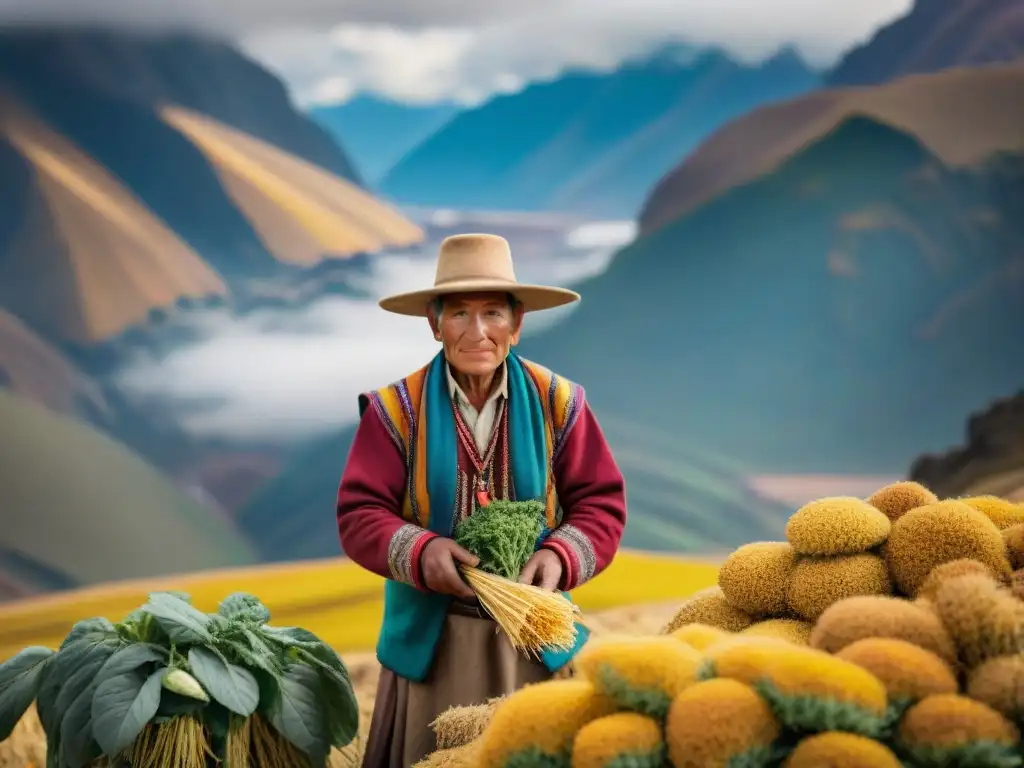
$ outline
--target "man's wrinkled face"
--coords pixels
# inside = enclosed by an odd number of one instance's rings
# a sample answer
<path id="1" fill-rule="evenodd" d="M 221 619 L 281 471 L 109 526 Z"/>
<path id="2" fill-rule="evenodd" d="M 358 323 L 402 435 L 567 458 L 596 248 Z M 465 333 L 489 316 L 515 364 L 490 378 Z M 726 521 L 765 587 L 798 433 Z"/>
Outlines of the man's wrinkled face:
<path id="1" fill-rule="evenodd" d="M 518 343 L 522 316 L 521 305 L 513 309 L 506 294 L 484 293 L 445 297 L 440 318 L 431 310 L 430 323 L 436 339 L 442 342 L 446 358 L 456 371 L 469 375 L 485 376 L 494 372 L 504 361 L 512 346 Z"/>

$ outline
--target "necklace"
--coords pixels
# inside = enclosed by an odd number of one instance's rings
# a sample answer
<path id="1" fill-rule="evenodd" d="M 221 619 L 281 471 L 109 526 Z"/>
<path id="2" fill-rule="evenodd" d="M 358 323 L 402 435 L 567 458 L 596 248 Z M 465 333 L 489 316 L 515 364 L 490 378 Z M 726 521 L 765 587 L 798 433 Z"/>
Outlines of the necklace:
<path id="1" fill-rule="evenodd" d="M 453 398 L 453 410 L 457 434 L 477 474 L 477 487 L 475 495 L 478 507 L 486 507 L 490 501 L 487 479 L 487 469 L 491 462 L 496 448 L 498 435 L 500 431 L 500 422 L 504 415 L 504 401 L 499 406 L 499 410 L 496 414 L 490 440 L 485 455 L 481 457 L 472 434 L 465 422 L 455 400 Z"/>

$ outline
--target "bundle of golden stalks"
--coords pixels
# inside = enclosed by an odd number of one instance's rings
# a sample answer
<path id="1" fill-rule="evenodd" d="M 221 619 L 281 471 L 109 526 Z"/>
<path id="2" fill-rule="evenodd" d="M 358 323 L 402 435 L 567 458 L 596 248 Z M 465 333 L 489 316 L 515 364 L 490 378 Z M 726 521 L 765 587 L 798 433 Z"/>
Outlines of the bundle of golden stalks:
<path id="1" fill-rule="evenodd" d="M 548 591 L 535 586 L 518 583 L 473 567 L 461 566 L 460 569 L 467 582 L 476 594 L 482 606 L 506 634 L 515 648 L 536 656 L 544 649 L 569 650 L 575 645 L 577 631 L 575 625 L 577 608 L 560 593 Z"/>

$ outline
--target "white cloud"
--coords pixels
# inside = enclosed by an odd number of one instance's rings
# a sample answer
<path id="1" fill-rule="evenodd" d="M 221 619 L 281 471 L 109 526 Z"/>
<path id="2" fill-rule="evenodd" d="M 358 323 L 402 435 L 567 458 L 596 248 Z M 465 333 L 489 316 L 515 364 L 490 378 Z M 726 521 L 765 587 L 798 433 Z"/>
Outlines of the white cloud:
<path id="1" fill-rule="evenodd" d="M 495 94 L 520 89 L 524 83 L 552 77 L 570 67 L 608 69 L 666 42 L 683 41 L 701 45 L 720 45 L 743 60 L 757 61 L 792 43 L 812 63 L 827 67 L 845 50 L 869 37 L 877 27 L 907 12 L 912 0 L 863 0 L 857 3 L 835 0 L 680 0 L 552 0 L 540 8 L 528 2 L 498 18 L 474 22 L 468 18 L 460 24 L 343 23 L 326 32 L 265 32 L 244 37 L 246 50 L 286 77 L 301 102 L 318 103 L 341 101 L 354 91 L 372 91 L 403 101 L 426 103 L 449 99 L 471 104 Z"/>
<path id="2" fill-rule="evenodd" d="M 824 65 L 879 26 L 909 10 L 911 0 L 578 0 L 219 0 L 0 0 L 0 25 L 23 22 L 96 23 L 152 29 L 184 27 L 209 31 L 239 40 L 247 50 L 283 76 L 302 102 L 340 101 L 359 90 L 371 90 L 400 99 L 425 102 L 448 98 L 471 102 L 521 87 L 524 82 L 551 77 L 570 66 L 609 68 L 664 41 L 681 39 L 698 44 L 720 44 L 741 58 L 758 59 L 791 42 L 813 62 Z"/>
<path id="3" fill-rule="evenodd" d="M 269 310 L 239 318 L 219 311 L 195 316 L 193 326 L 204 338 L 161 357 L 139 357 L 116 377 L 116 383 L 132 398 L 171 410 L 190 431 L 201 435 L 276 442 L 303 438 L 355 422 L 357 394 L 393 381 L 428 361 L 439 349 L 425 321 L 381 312 L 375 302 L 328 296 L 299 311 Z M 631 223 L 584 227 L 569 234 L 561 248 L 554 244 L 552 256 L 519 259 L 516 268 L 519 281 L 572 285 L 605 269 L 613 251 L 635 232 Z M 435 264 L 431 257 L 379 256 L 367 288 L 371 296 L 417 289 L 433 283 Z M 524 332 L 536 332 L 565 315 L 555 310 L 528 316 Z"/>

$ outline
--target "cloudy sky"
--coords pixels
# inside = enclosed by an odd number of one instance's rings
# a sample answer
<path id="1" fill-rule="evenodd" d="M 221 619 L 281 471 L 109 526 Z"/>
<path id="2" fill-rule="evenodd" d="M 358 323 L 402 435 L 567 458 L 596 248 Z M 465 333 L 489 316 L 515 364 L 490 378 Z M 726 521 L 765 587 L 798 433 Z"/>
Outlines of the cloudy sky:
<path id="1" fill-rule="evenodd" d="M 721 45 L 743 60 L 758 60 L 791 43 L 812 63 L 825 67 L 850 46 L 865 40 L 879 26 L 906 12 L 913 0 L 0 0 L 0 21 L 108 22 L 153 28 L 185 25 L 233 37 L 249 52 L 287 80 L 297 100 L 305 104 L 346 100 L 354 91 L 372 91 L 404 101 L 426 103 L 449 100 L 471 104 L 497 92 L 513 91 L 529 81 L 551 77 L 570 65 L 605 69 L 671 41 Z"/>

